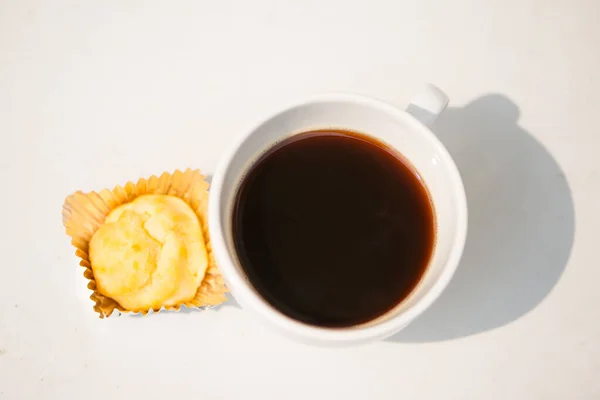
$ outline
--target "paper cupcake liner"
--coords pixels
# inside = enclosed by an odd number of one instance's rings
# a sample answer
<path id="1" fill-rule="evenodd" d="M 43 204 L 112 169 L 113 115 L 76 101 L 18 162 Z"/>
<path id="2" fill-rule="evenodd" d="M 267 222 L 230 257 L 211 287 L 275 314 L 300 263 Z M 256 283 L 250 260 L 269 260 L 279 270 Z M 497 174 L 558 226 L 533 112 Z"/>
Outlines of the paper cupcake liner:
<path id="1" fill-rule="evenodd" d="M 108 317 L 116 310 L 122 313 L 134 313 L 124 309 L 114 300 L 96 291 L 96 284 L 88 255 L 89 243 L 93 235 L 102 224 L 109 213 L 120 205 L 127 203 L 144 194 L 157 194 L 177 196 L 182 199 L 190 206 L 197 216 L 201 225 L 208 254 L 209 263 L 203 280 L 192 300 L 177 305 L 141 311 L 145 316 L 149 311 L 158 312 L 164 309 L 177 311 L 184 305 L 189 308 L 205 308 L 223 303 L 227 300 L 225 294 L 227 290 L 222 276 L 216 265 L 209 237 L 207 221 L 208 191 L 209 185 L 199 170 L 188 169 L 184 173 L 178 170 L 171 174 L 165 172 L 159 177 L 153 175 L 147 179 L 142 178 L 135 183 L 127 182 L 124 187 L 118 186 L 111 190 L 105 189 L 99 192 L 84 193 L 79 191 L 67 197 L 62 209 L 63 223 L 67 233 L 72 239 L 71 243 L 77 248 L 75 254 L 81 259 L 80 265 L 85 268 L 84 277 L 89 280 L 87 287 L 93 291 L 90 297 L 95 303 L 94 310 L 99 313 L 101 318 Z"/>

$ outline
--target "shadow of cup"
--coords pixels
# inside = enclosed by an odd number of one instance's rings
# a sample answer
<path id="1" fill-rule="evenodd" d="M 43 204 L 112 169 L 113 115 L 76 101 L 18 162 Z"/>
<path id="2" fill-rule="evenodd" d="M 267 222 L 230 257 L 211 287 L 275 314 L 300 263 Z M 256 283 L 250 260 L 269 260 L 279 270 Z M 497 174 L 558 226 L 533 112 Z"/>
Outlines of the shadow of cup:
<path id="1" fill-rule="evenodd" d="M 449 108 L 442 115 L 433 128 L 455 160 L 464 181 L 469 211 L 468 236 L 463 256 L 454 277 L 440 298 L 421 316 L 405 329 L 386 340 L 398 342 L 423 342 L 440 341 L 467 336 L 502 326 L 516 320 L 536 307 L 557 283 L 567 263 L 573 243 L 575 224 L 574 206 L 570 190 L 564 174 L 550 153 L 518 124 L 519 111 L 517 106 L 503 95 L 491 94 L 477 99 L 462 108 Z"/>

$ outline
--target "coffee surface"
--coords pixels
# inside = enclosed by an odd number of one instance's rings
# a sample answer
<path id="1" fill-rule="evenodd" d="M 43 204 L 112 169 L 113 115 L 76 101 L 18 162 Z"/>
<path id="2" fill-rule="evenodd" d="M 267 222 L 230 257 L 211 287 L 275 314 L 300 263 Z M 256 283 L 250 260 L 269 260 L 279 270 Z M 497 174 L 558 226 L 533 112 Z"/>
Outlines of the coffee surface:
<path id="1" fill-rule="evenodd" d="M 398 153 L 366 135 L 342 131 L 315 131 L 296 135 L 277 144 L 258 159 L 240 184 L 234 206 L 233 221 L 234 244 L 242 266 L 250 282 L 261 296 L 275 308 L 292 318 L 308 324 L 326 327 L 347 327 L 367 322 L 391 310 L 410 294 L 425 272 L 435 244 L 435 222 L 433 208 L 426 188 L 412 166 Z"/>

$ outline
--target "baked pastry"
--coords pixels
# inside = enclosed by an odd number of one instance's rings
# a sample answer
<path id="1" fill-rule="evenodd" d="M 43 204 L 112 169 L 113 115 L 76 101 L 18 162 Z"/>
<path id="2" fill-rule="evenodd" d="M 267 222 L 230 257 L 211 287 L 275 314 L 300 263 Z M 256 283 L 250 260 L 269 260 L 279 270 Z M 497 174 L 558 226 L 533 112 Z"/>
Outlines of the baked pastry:
<path id="1" fill-rule="evenodd" d="M 155 176 L 96 192 L 85 193 L 78 191 L 68 196 L 63 206 L 63 223 L 81 261 L 94 304 L 94 309 L 102 318 L 112 315 L 115 310 L 123 312 L 140 312 L 144 315 L 151 311 L 157 312 L 162 309 L 179 310 L 181 306 L 202 308 L 217 305 L 227 300 L 225 283 L 212 255 L 207 225 L 208 185 L 203 175 L 197 170 L 188 169 L 184 172 L 164 173 L 159 177 Z"/>
<path id="2" fill-rule="evenodd" d="M 126 310 L 138 311 L 176 305 L 187 302 L 193 298 L 205 274 L 208 264 L 208 258 L 201 228 L 198 219 L 192 210 L 182 199 L 167 195 L 144 195 L 126 204 L 120 206 L 108 214 L 104 223 L 93 235 L 89 245 L 90 262 L 96 282 L 98 292 L 115 300 Z"/>

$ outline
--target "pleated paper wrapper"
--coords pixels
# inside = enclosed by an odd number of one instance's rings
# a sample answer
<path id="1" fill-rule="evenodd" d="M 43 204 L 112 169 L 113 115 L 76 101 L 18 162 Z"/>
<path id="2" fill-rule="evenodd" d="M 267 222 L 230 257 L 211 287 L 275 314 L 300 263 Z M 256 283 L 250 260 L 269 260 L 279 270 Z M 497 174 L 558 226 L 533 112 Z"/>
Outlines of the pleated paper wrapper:
<path id="1" fill-rule="evenodd" d="M 193 299 L 178 305 L 140 311 L 144 315 L 153 312 L 158 312 L 165 309 L 177 311 L 183 306 L 190 308 L 208 308 L 225 302 L 227 290 L 212 253 L 207 222 L 208 190 L 209 185 L 200 171 L 187 169 L 184 173 L 178 170 L 171 174 L 165 172 L 160 177 L 152 176 L 147 179 L 142 178 L 135 183 L 129 182 L 123 186 L 116 186 L 113 190 L 106 189 L 96 192 L 84 193 L 79 191 L 67 197 L 62 210 L 63 222 L 67 233 L 72 239 L 72 243 L 77 249 L 75 254 L 81 259 L 80 265 L 85 268 L 83 276 L 89 280 L 87 287 L 93 291 L 90 297 L 95 302 L 94 309 L 102 318 L 123 313 L 137 314 L 123 309 L 116 301 L 97 292 L 93 272 L 88 255 L 89 243 L 93 235 L 104 222 L 107 215 L 118 206 L 125 204 L 144 194 L 156 194 L 177 196 L 182 199 L 190 206 L 197 216 L 201 225 L 208 254 L 209 264 L 204 277 Z"/>

